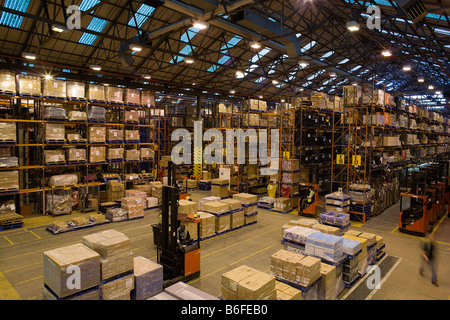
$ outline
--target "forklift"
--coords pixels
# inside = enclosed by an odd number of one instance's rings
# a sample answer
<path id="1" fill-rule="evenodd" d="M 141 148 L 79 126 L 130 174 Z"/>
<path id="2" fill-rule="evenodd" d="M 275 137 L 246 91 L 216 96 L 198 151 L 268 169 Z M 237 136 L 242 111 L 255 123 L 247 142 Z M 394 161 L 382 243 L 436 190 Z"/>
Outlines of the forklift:
<path id="1" fill-rule="evenodd" d="M 432 205 L 432 209 L 431 214 L 429 220 L 429 225 L 432 226 L 436 223 L 437 219 L 437 214 L 439 203 L 438 199 L 436 195 L 436 191 L 438 191 L 434 188 L 427 188 L 426 191 L 429 197 L 430 198 L 431 198 Z"/>
<path id="2" fill-rule="evenodd" d="M 319 185 L 317 184 L 299 182 L 299 194 L 300 196 L 298 202 L 298 214 L 308 216 L 315 217 L 317 213 L 317 206 L 320 199 L 319 196 Z M 307 198 L 310 193 L 310 188 L 312 188 L 314 192 L 314 196 L 309 203 Z"/>
<path id="3" fill-rule="evenodd" d="M 431 231 L 430 224 L 430 218 L 433 214 L 433 203 L 429 193 L 426 192 L 426 173 L 419 171 L 411 173 L 411 186 L 410 184 L 411 193 L 405 192 L 400 193 L 400 204 L 399 227 L 399 231 L 405 233 L 421 236 L 425 236 L 427 232 Z"/>
<path id="4" fill-rule="evenodd" d="M 190 215 L 182 217 L 178 217 L 178 211 L 180 192 L 175 180 L 175 167 L 173 163 L 169 161 L 168 182 L 169 185 L 163 186 L 162 195 L 162 202 L 161 223 L 152 225 L 154 233 L 154 241 L 157 247 L 157 262 L 163 266 L 163 278 L 164 276 L 163 286 L 166 287 L 180 281 L 186 282 L 200 276 L 200 218 Z M 178 232 L 181 220 L 196 223 L 197 227 L 197 239 L 187 239 L 181 242 L 179 241 Z"/>

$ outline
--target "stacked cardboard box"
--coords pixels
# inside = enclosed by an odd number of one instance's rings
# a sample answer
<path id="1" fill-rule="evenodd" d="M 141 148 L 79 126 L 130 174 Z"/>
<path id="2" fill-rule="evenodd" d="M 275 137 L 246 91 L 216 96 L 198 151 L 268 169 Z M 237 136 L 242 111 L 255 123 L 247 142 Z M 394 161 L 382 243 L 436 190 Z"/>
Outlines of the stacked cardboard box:
<path id="1" fill-rule="evenodd" d="M 348 86 L 344 86 L 344 93 L 343 102 L 344 106 L 350 106 L 359 104 L 361 99 L 362 91 L 361 86 L 346 85 Z"/>
<path id="2" fill-rule="evenodd" d="M 144 210 L 146 199 L 141 197 L 136 196 L 132 196 L 130 197 L 126 197 L 122 198 L 121 203 L 121 205 L 122 209 L 126 210 L 128 214 L 128 218 L 131 219 L 141 217 L 145 216 L 144 215 Z"/>
<path id="3" fill-rule="evenodd" d="M 245 209 L 249 209 L 249 207 L 242 208 L 242 204 L 241 201 L 233 199 L 224 199 L 220 201 L 229 205 L 229 209 L 231 212 L 231 229 L 233 229 L 241 226 L 244 225 L 245 220 L 244 217 L 245 212 L 244 211 Z"/>
<path id="4" fill-rule="evenodd" d="M 66 96 L 66 82 L 61 80 L 51 79 L 45 79 L 44 81 L 43 94 L 44 96 L 65 98 Z"/>
<path id="5" fill-rule="evenodd" d="M 64 150 L 60 149 L 55 149 L 57 150 L 44 150 L 44 163 L 47 164 L 64 163 L 65 161 L 65 155 Z"/>
<path id="6" fill-rule="evenodd" d="M 277 300 L 302 300 L 302 292 L 299 290 L 289 285 L 279 281 L 276 281 L 275 288 L 276 288 L 277 296 Z"/>
<path id="7" fill-rule="evenodd" d="M 125 161 L 139 161 L 140 159 L 140 150 L 136 149 L 127 149 L 129 150 L 125 150 Z"/>
<path id="8" fill-rule="evenodd" d="M 141 159 L 153 159 L 155 156 L 155 151 L 149 148 L 140 148 L 140 155 Z"/>
<path id="9" fill-rule="evenodd" d="M 106 140 L 106 127 L 102 127 L 92 126 L 93 127 L 89 127 L 88 136 L 88 141 L 91 143 L 104 143 Z"/>
<path id="10" fill-rule="evenodd" d="M 134 257 L 134 280 L 135 288 L 131 291 L 131 296 L 133 300 L 146 300 L 151 297 L 163 291 L 163 267 L 159 264 L 139 255 L 138 257 Z"/>
<path id="11" fill-rule="evenodd" d="M 215 216 L 211 214 L 204 212 L 199 212 L 200 222 L 200 238 L 204 238 L 209 237 L 215 234 Z"/>
<path id="12" fill-rule="evenodd" d="M 7 141 L 16 142 L 16 124 L 14 123 L 0 122 L 0 141 Z"/>
<path id="13" fill-rule="evenodd" d="M 312 229 L 319 231 L 323 233 L 339 236 L 341 235 L 341 229 L 336 227 L 325 225 L 318 223 L 313 226 Z"/>
<path id="14" fill-rule="evenodd" d="M 198 239 L 198 229 L 199 225 L 198 224 L 199 222 L 181 221 L 180 224 L 185 226 L 185 230 L 186 230 L 189 232 L 190 236 L 190 238 L 195 240 Z"/>
<path id="15" fill-rule="evenodd" d="M 122 233 L 112 229 L 88 235 L 83 238 L 83 244 L 96 252 L 100 255 L 101 273 L 101 296 L 103 300 L 130 300 L 130 291 L 134 288 L 133 267 L 133 254 L 130 249 L 130 241 L 128 237 Z"/>
<path id="16" fill-rule="evenodd" d="M 65 125 L 63 124 L 59 124 L 47 123 L 45 124 L 44 133 L 44 141 L 53 141 L 55 140 L 60 141 L 65 141 Z"/>
<path id="17" fill-rule="evenodd" d="M 222 279 L 221 292 L 223 297 L 227 300 L 275 300 L 276 298 L 275 278 L 272 276 L 257 270 L 244 265 L 227 272 L 222 275 Z"/>
<path id="18" fill-rule="evenodd" d="M 43 252 L 43 277 L 45 289 L 58 298 L 65 298 L 77 294 L 82 298 L 79 293 L 99 286 L 100 282 L 100 255 L 95 251 L 80 243 L 70 245 Z M 79 270 L 80 279 L 76 284 L 71 280 L 74 270 Z"/>
<path id="19" fill-rule="evenodd" d="M 284 212 L 292 210 L 291 200 L 290 198 L 282 197 L 277 197 L 279 198 L 275 198 L 273 208 L 273 210 L 278 211 Z"/>
<path id="20" fill-rule="evenodd" d="M 0 91 L 5 92 L 14 93 L 15 95 L 16 91 L 16 87 L 15 74 L 12 72 L 5 70 L 0 70 Z"/>
<path id="21" fill-rule="evenodd" d="M 105 217 L 108 221 L 113 222 L 122 221 L 127 219 L 128 215 L 127 210 L 126 210 L 122 208 L 110 208 L 106 210 Z"/>
<path id="22" fill-rule="evenodd" d="M 132 104 L 140 104 L 140 91 L 137 89 L 126 88 L 125 90 L 124 88 L 124 99 L 125 103 Z"/>
<path id="23" fill-rule="evenodd" d="M 153 197 L 147 197 L 146 200 L 146 209 L 153 208 L 157 207 L 159 204 L 159 202 L 157 198 Z"/>
<path id="24" fill-rule="evenodd" d="M 74 133 L 67 133 L 66 137 L 68 142 L 86 142 L 87 140 L 83 138 L 80 134 Z"/>
<path id="25" fill-rule="evenodd" d="M 306 237 L 310 234 L 316 232 L 314 229 L 309 228 L 296 225 L 293 225 L 288 228 L 284 229 L 283 234 L 283 238 L 290 241 L 299 243 L 304 245 L 305 243 Z"/>
<path id="26" fill-rule="evenodd" d="M 157 183 L 153 183 L 152 188 L 152 197 L 154 197 L 158 199 L 158 202 L 160 206 L 162 203 L 162 183 L 160 182 L 155 182 Z"/>
<path id="27" fill-rule="evenodd" d="M 138 130 L 125 130 L 125 141 L 130 142 L 140 141 L 140 137 L 139 132 Z"/>
<path id="28" fill-rule="evenodd" d="M 42 78 L 40 77 L 27 75 L 19 74 L 19 90 L 20 94 L 25 94 L 41 96 L 41 86 Z"/>
<path id="29" fill-rule="evenodd" d="M 90 163 L 105 162 L 106 160 L 106 147 L 104 146 L 90 146 L 89 161 Z"/>
<path id="30" fill-rule="evenodd" d="M 349 229 L 342 237 L 347 239 L 359 241 L 361 244 L 361 252 L 357 255 L 358 261 L 358 271 L 360 275 L 364 275 L 367 271 L 368 265 L 368 259 L 367 248 L 368 240 L 354 235 L 355 234 L 360 234 L 360 232 L 354 232 L 350 230 Z"/>
<path id="31" fill-rule="evenodd" d="M 120 200 L 124 195 L 124 183 L 120 182 L 117 180 L 111 180 L 107 182 L 107 201 L 110 202 Z"/>
<path id="32" fill-rule="evenodd" d="M 368 240 L 367 245 L 367 256 L 368 264 L 374 264 L 375 262 L 377 250 L 376 251 L 377 244 L 376 235 L 372 233 L 365 232 L 358 235 L 359 238 L 367 239 Z"/>
<path id="33" fill-rule="evenodd" d="M 118 142 L 122 142 L 123 140 L 123 130 L 112 129 L 108 129 L 106 139 L 111 142 L 112 141 Z"/>
<path id="34" fill-rule="evenodd" d="M 150 107 L 150 106 L 154 107 L 155 105 L 154 96 L 153 92 L 152 92 L 148 90 L 142 90 L 141 93 L 141 104 L 144 106 Z"/>
<path id="35" fill-rule="evenodd" d="M 85 85 L 83 82 L 67 81 L 66 84 L 66 95 L 68 98 L 72 98 L 85 99 L 86 96 L 85 91 Z"/>
<path id="36" fill-rule="evenodd" d="M 106 101 L 121 103 L 123 102 L 123 89 L 118 87 L 110 86 L 106 86 L 105 89 L 105 93 Z"/>
<path id="37" fill-rule="evenodd" d="M 87 121 L 87 116 L 86 112 L 80 111 L 69 111 L 68 116 L 69 121 Z"/>
<path id="38" fill-rule="evenodd" d="M 125 111 L 124 118 L 125 123 L 139 123 L 139 112 L 136 110 L 132 110 L 128 111 L 129 110 Z"/>
<path id="39" fill-rule="evenodd" d="M 212 181 L 211 192 L 211 196 L 213 196 L 223 198 L 227 198 L 229 195 L 229 180 L 227 179 L 222 179 L 218 178 L 220 179 L 213 179 Z"/>
<path id="40" fill-rule="evenodd" d="M 87 96 L 89 100 L 95 100 L 102 101 L 106 101 L 105 97 L 105 93 L 104 86 L 102 85 L 88 84 L 87 89 Z"/>
<path id="41" fill-rule="evenodd" d="M 199 211 L 203 211 L 203 206 L 205 203 L 212 202 L 216 202 L 221 200 L 221 198 L 219 197 L 213 196 L 209 196 L 211 197 L 206 197 L 199 200 L 198 203 L 198 209 Z"/>
<path id="42" fill-rule="evenodd" d="M 124 155 L 124 149 L 122 148 L 108 148 L 107 151 L 107 159 L 110 160 L 117 160 L 122 159 L 123 161 Z"/>
<path id="43" fill-rule="evenodd" d="M 183 200 L 179 200 L 178 215 L 186 215 L 184 216 L 191 215 L 195 215 L 197 212 L 197 202 L 190 201 L 182 199 Z"/>
<path id="44" fill-rule="evenodd" d="M 240 193 L 236 194 L 233 194 L 233 199 L 240 201 L 244 205 L 252 205 L 257 203 L 257 196 L 252 194 L 244 193 Z"/>
<path id="45" fill-rule="evenodd" d="M 336 267 L 325 263 L 320 263 L 320 268 L 321 280 L 319 283 L 318 292 L 318 296 L 319 300 L 336 300 L 337 296 L 336 291 L 336 278 L 337 274 L 336 271 Z"/>

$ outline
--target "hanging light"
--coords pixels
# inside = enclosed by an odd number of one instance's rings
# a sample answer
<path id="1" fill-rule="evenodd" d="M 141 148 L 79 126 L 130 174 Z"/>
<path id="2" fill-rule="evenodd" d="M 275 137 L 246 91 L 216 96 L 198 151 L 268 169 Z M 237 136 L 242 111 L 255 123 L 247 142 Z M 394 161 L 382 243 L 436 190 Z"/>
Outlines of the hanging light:
<path id="1" fill-rule="evenodd" d="M 392 55 L 390 51 L 388 50 L 384 50 L 380 53 L 385 57 L 388 57 Z"/>
<path id="2" fill-rule="evenodd" d="M 99 71 L 101 70 L 101 66 L 99 65 L 90 65 L 90 67 L 92 70 Z"/>
<path id="3" fill-rule="evenodd" d="M 236 78 L 243 78 L 245 76 L 243 71 L 237 70 L 235 74 Z"/>
<path id="4" fill-rule="evenodd" d="M 411 67 L 409 66 L 403 66 L 402 70 L 406 72 L 411 71 Z"/>
<path id="5" fill-rule="evenodd" d="M 37 54 L 26 52 L 22 52 L 22 57 L 27 59 L 34 60 L 35 60 L 37 56 L 35 55 Z"/>
<path id="6" fill-rule="evenodd" d="M 297 63 L 303 68 L 307 66 L 308 66 L 309 63 L 307 61 L 301 60 Z"/>
<path id="7" fill-rule="evenodd" d="M 330 72 L 329 75 L 330 77 L 335 78 L 337 76 L 335 72 Z"/>
<path id="8" fill-rule="evenodd" d="M 207 22 L 199 20 L 195 20 L 197 21 L 194 21 L 193 26 L 195 28 L 202 30 L 208 28 L 209 24 Z"/>
<path id="9" fill-rule="evenodd" d="M 143 47 L 139 45 L 135 44 L 131 44 L 129 48 L 133 51 L 139 52 L 142 51 Z"/>
<path id="10" fill-rule="evenodd" d="M 279 81 L 275 79 L 273 79 L 272 82 L 273 85 L 278 85 L 279 83 Z"/>
<path id="11" fill-rule="evenodd" d="M 236 91 L 234 89 L 230 89 L 229 92 L 231 94 L 235 94 Z"/>
<path id="12" fill-rule="evenodd" d="M 434 86 L 433 85 L 429 85 L 428 88 L 429 90 L 433 90 L 434 88 Z"/>
<path id="13" fill-rule="evenodd" d="M 151 75 L 147 74 L 142 74 L 142 77 L 145 79 L 151 79 Z"/>
<path id="14" fill-rule="evenodd" d="M 55 25 L 57 24 L 53 25 L 52 24 L 51 30 L 52 28 L 52 31 L 61 33 L 68 30 L 66 27 L 59 25 Z"/>
<path id="15" fill-rule="evenodd" d="M 194 63 L 194 59 L 190 58 L 188 58 L 184 61 L 188 64 L 193 64 Z"/>
<path id="16" fill-rule="evenodd" d="M 350 21 L 346 23 L 346 26 L 348 30 L 352 32 L 359 31 L 360 27 L 359 23 L 355 21 Z"/>
<path id="17" fill-rule="evenodd" d="M 257 49 L 261 48 L 261 44 L 260 43 L 256 41 L 252 41 L 250 44 L 251 48 L 256 49 Z"/>
<path id="18" fill-rule="evenodd" d="M 425 79 L 421 77 L 416 80 L 421 83 L 422 83 L 426 80 Z"/>

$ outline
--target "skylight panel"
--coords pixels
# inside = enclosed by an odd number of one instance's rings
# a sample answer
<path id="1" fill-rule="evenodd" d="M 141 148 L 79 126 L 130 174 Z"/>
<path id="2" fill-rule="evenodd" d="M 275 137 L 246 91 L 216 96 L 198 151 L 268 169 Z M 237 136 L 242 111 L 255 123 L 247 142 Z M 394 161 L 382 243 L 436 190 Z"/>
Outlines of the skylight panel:
<path id="1" fill-rule="evenodd" d="M 90 22 L 87 28 L 89 30 L 96 32 L 101 33 L 107 25 L 108 21 L 97 17 L 93 17 Z M 78 42 L 82 44 L 89 45 L 93 45 L 96 40 L 98 36 L 90 33 L 83 33 Z"/>
<path id="2" fill-rule="evenodd" d="M 361 69 L 361 65 L 359 65 L 355 67 L 348 72 L 353 72 L 359 69 L 360 67 Z"/>
<path id="3" fill-rule="evenodd" d="M 99 3 L 100 3 L 100 0 L 83 0 L 79 7 L 79 10 L 83 12 L 84 12 L 88 10 Z"/>
<path id="4" fill-rule="evenodd" d="M 301 47 L 301 52 L 305 52 L 309 50 L 314 46 L 315 46 L 317 42 L 316 41 L 312 41 L 306 45 L 302 48 Z"/>
<path id="5" fill-rule="evenodd" d="M 224 45 L 220 48 L 220 52 L 224 54 L 217 62 L 219 65 L 214 65 L 213 65 L 206 71 L 210 72 L 214 72 L 221 67 L 219 66 L 220 65 L 223 65 L 228 62 L 231 58 L 232 57 L 228 54 L 228 50 L 232 48 L 238 44 L 242 39 L 243 38 L 239 36 L 235 36 L 231 39 Z"/>
<path id="6" fill-rule="evenodd" d="M 262 77 L 258 78 L 256 81 L 255 79 L 255 83 L 259 83 L 263 82 L 266 78 L 265 77 Z"/>
<path id="7" fill-rule="evenodd" d="M 195 46 L 187 45 L 178 52 L 186 56 L 190 54 L 196 48 Z M 183 61 L 186 58 L 178 55 L 174 57 L 169 63 L 173 64 L 176 63 Z"/>
<path id="8" fill-rule="evenodd" d="M 307 78 L 307 80 L 312 80 L 314 79 L 321 74 L 325 72 L 325 70 L 320 70 L 322 71 L 319 71 Z"/>
<path id="9" fill-rule="evenodd" d="M 334 51 L 330 51 L 326 53 L 320 57 L 320 60 L 324 60 L 324 59 L 329 57 L 335 53 Z"/>
<path id="10" fill-rule="evenodd" d="M 151 15 L 155 10 L 155 8 L 151 6 L 144 4 L 142 4 L 136 12 L 136 14 L 132 17 L 128 23 L 129 26 L 140 28 Z"/>
<path id="11" fill-rule="evenodd" d="M 2 11 L 0 17 L 0 24 L 3 25 L 13 28 L 19 29 L 23 20 L 23 16 L 21 16 Z M 4 7 L 7 8 L 18 11 L 22 12 L 26 12 L 28 8 L 30 1 L 31 0 L 5 0 Z"/>

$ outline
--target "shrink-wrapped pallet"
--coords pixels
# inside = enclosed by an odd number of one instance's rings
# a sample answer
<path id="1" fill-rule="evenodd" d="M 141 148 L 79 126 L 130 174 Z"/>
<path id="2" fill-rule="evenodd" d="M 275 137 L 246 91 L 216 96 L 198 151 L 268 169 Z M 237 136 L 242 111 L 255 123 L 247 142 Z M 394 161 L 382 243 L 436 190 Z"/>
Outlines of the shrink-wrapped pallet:
<path id="1" fill-rule="evenodd" d="M 105 162 L 106 160 L 106 147 L 104 146 L 91 146 L 89 151 L 89 162 L 92 163 Z"/>
<path id="2" fill-rule="evenodd" d="M 102 107 L 94 106 L 89 106 L 87 113 L 87 117 L 89 121 L 104 122 L 106 121 L 106 109 Z"/>
<path id="3" fill-rule="evenodd" d="M 61 80 L 53 79 L 45 79 L 44 82 L 43 92 L 43 96 L 50 97 L 66 98 L 66 82 Z"/>
<path id="4" fill-rule="evenodd" d="M 67 133 L 66 138 L 68 143 L 75 142 L 86 142 L 87 140 L 83 138 L 80 134 L 76 133 Z"/>
<path id="5" fill-rule="evenodd" d="M 18 158 L 16 157 L 12 157 L 8 156 L 6 157 L 0 157 L 0 168 L 11 167 L 15 167 L 19 165 Z"/>
<path id="6" fill-rule="evenodd" d="M 162 265 L 141 256 L 136 256 L 138 257 L 134 257 L 134 280 L 135 288 L 131 291 L 131 296 L 133 300 L 146 300 L 151 297 L 163 291 L 163 269 Z"/>
<path id="7" fill-rule="evenodd" d="M 155 106 L 155 102 L 154 93 L 148 90 L 142 90 L 141 93 L 141 105 L 147 107 L 153 107 Z"/>
<path id="8" fill-rule="evenodd" d="M 106 138 L 108 142 L 123 142 L 123 130 L 112 129 L 108 129 L 107 132 Z"/>
<path id="9" fill-rule="evenodd" d="M 307 236 L 315 231 L 314 229 L 303 227 L 296 225 L 294 225 L 284 230 L 283 234 L 283 238 L 290 241 L 296 242 L 301 244 L 305 244 L 305 240 Z"/>
<path id="10" fill-rule="evenodd" d="M 118 103 L 123 103 L 123 89 L 119 87 L 110 86 L 106 86 L 105 89 L 105 93 L 106 101 Z"/>
<path id="11" fill-rule="evenodd" d="M 125 123 L 139 123 L 139 111 L 135 110 L 126 110 L 124 113 L 124 119 Z"/>
<path id="12" fill-rule="evenodd" d="M 65 141 L 65 125 L 63 124 L 46 123 L 44 129 L 44 140 L 47 141 Z"/>
<path id="13" fill-rule="evenodd" d="M 43 278 L 44 284 L 50 288 L 58 297 L 63 298 L 88 289 L 98 286 L 100 282 L 100 258 L 99 254 L 81 243 L 70 245 L 43 252 Z M 72 279 L 74 270 L 79 270 L 78 274 L 80 277 L 76 287 Z"/>
<path id="14" fill-rule="evenodd" d="M 228 197 L 229 195 L 229 187 L 227 184 L 226 186 L 212 185 L 211 188 L 211 196 L 215 197 L 224 198 Z"/>
<path id="15" fill-rule="evenodd" d="M 16 85 L 15 74 L 12 72 L 5 70 L 0 70 L 0 92 L 12 93 L 16 94 Z"/>
<path id="16" fill-rule="evenodd" d="M 108 148 L 107 151 L 107 159 L 110 160 L 114 160 L 123 159 L 124 157 L 124 149 L 122 148 Z"/>
<path id="17" fill-rule="evenodd" d="M 65 109 L 60 107 L 46 107 L 45 106 L 43 115 L 44 119 L 64 120 L 68 118 L 67 115 L 67 113 Z"/>
<path id="18" fill-rule="evenodd" d="M 87 96 L 89 100 L 100 101 L 106 101 L 105 96 L 105 90 L 103 85 L 88 84 L 87 87 Z"/>
<path id="19" fill-rule="evenodd" d="M 136 149 L 127 149 L 129 150 L 125 150 L 125 161 L 139 161 L 140 159 L 140 150 Z"/>
<path id="20" fill-rule="evenodd" d="M 140 158 L 144 160 L 145 159 L 154 159 L 155 155 L 155 151 L 149 148 L 140 148 Z"/>
<path id="21" fill-rule="evenodd" d="M 244 212 L 243 210 L 239 211 L 233 212 L 231 214 L 230 224 L 230 228 L 233 229 L 244 225 L 245 221 Z"/>
<path id="22" fill-rule="evenodd" d="M 216 202 L 221 200 L 221 198 L 219 197 L 213 196 L 209 196 L 211 197 L 206 197 L 199 200 L 198 203 L 198 209 L 199 211 L 203 211 L 203 206 L 205 203 L 212 202 Z"/>
<path id="23" fill-rule="evenodd" d="M 216 215 L 218 214 L 222 214 L 226 213 L 230 211 L 229 206 L 227 203 L 222 203 L 221 201 L 217 201 L 215 202 L 208 202 L 203 204 L 203 210 L 206 212 L 211 213 Z"/>
<path id="24" fill-rule="evenodd" d="M 215 234 L 215 216 L 211 214 L 204 212 L 199 212 L 200 224 L 200 238 L 203 238 L 211 236 Z"/>
<path id="25" fill-rule="evenodd" d="M 64 150 L 60 149 L 56 149 L 58 150 L 44 150 L 44 163 L 47 164 L 51 164 L 64 163 L 65 161 L 65 157 Z"/>
<path id="26" fill-rule="evenodd" d="M 67 81 L 66 84 L 66 94 L 67 98 L 84 99 L 86 98 L 85 88 L 85 84 L 82 82 L 71 81 Z"/>
<path id="27" fill-rule="evenodd" d="M 250 194 L 246 193 L 239 193 L 237 194 L 233 194 L 233 199 L 240 201 L 244 205 L 254 204 L 257 203 L 257 196 L 255 195 Z"/>
<path id="28" fill-rule="evenodd" d="M 91 126 L 90 128 L 89 126 L 88 137 L 88 141 L 91 143 L 104 143 L 106 140 L 106 127 L 95 126 Z"/>
<path id="29" fill-rule="evenodd" d="M 131 300 L 131 292 L 134 288 L 134 275 L 130 274 L 108 282 L 102 283 L 100 288 L 101 290 L 101 296 L 102 300 Z"/>
<path id="30" fill-rule="evenodd" d="M 87 121 L 87 116 L 86 112 L 82 111 L 69 111 L 68 116 L 69 121 Z"/>
<path id="31" fill-rule="evenodd" d="M 78 183 L 78 178 L 76 174 L 65 174 L 61 175 L 54 175 L 50 177 L 49 182 L 49 186 L 54 187 L 72 186 Z"/>
<path id="32" fill-rule="evenodd" d="M 180 199 L 182 200 L 179 200 L 178 214 L 187 215 L 193 215 L 197 213 L 197 202 L 187 201 L 189 200 Z"/>
<path id="33" fill-rule="evenodd" d="M 159 204 L 159 202 L 158 198 L 154 197 L 147 197 L 146 200 L 146 209 L 154 208 L 158 206 Z"/>
<path id="34" fill-rule="evenodd" d="M 108 221 L 112 222 L 123 221 L 121 220 L 126 220 L 128 216 L 127 210 L 126 210 L 122 208 L 111 208 L 106 210 L 105 217 Z"/>
<path id="35" fill-rule="evenodd" d="M 139 105 L 140 103 L 140 91 L 137 89 L 126 88 L 125 90 L 124 88 L 124 99 L 125 103 L 130 104 L 135 104 Z"/>
<path id="36" fill-rule="evenodd" d="M 130 142 L 138 142 L 140 141 L 140 137 L 139 132 L 138 130 L 125 130 L 125 141 Z"/>
<path id="37" fill-rule="evenodd" d="M 42 95 L 41 90 L 41 82 L 42 78 L 40 77 L 27 75 L 19 74 L 19 91 L 22 96 L 22 94 L 36 96 L 40 96 Z"/>
<path id="38" fill-rule="evenodd" d="M 144 216 L 145 200 L 146 202 L 145 198 L 138 197 L 132 196 L 134 197 L 126 197 L 122 198 L 121 205 L 121 207 L 127 211 L 128 213 L 128 218 L 131 219 L 135 218 L 142 217 Z"/>
<path id="39" fill-rule="evenodd" d="M 338 236 L 342 235 L 341 234 L 341 232 L 339 228 L 331 226 L 325 225 L 318 223 L 319 224 L 315 224 L 312 228 L 323 233 L 330 234 Z"/>
<path id="40" fill-rule="evenodd" d="M 323 233 L 318 231 L 308 235 L 305 240 L 305 253 L 324 259 L 328 261 L 335 262 L 339 261 L 343 256 L 343 251 L 342 244 L 343 240 L 342 237 Z"/>
<path id="41" fill-rule="evenodd" d="M 231 226 L 231 214 L 229 213 L 224 213 L 226 214 L 216 215 L 215 218 L 215 232 L 217 233 L 221 233 L 229 230 Z"/>
<path id="42" fill-rule="evenodd" d="M 238 200 L 234 199 L 222 199 L 224 200 L 220 200 L 220 202 L 225 203 L 229 205 L 229 210 L 234 211 L 232 210 L 237 210 L 242 208 L 242 202 Z"/>
<path id="43" fill-rule="evenodd" d="M 0 122 L 0 141 L 6 142 L 7 141 L 12 142 L 16 142 L 16 125 L 14 122 L 10 123 L 6 122 Z"/>

